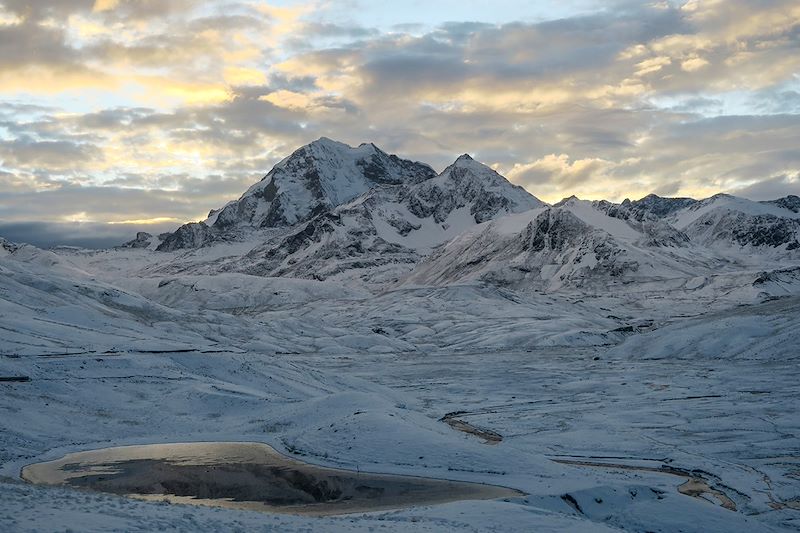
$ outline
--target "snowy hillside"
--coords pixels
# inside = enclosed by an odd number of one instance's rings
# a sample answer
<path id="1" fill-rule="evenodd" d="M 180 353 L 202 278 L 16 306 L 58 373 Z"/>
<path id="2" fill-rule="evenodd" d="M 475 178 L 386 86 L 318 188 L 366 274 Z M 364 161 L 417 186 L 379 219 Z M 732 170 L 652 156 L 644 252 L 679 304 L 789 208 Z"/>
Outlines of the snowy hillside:
<path id="1" fill-rule="evenodd" d="M 216 263 L 212 268 L 217 271 L 242 272 L 262 276 L 288 276 L 315 279 L 342 277 L 378 282 L 397 280 L 434 249 L 476 224 L 544 205 L 522 188 L 514 185 L 491 169 L 464 154 L 437 176 L 429 166 L 388 155 L 370 143 L 355 148 L 323 138 L 295 151 L 237 200 L 212 213 L 207 221 L 183 225 L 156 246 L 161 252 L 208 247 L 221 242 L 249 242 L 253 245 L 244 256 Z M 153 248 L 144 236 L 126 246 Z M 180 270 L 180 266 L 161 266 L 165 268 Z"/>
<path id="2" fill-rule="evenodd" d="M 797 476 L 800 328 L 800 199 L 790 196 L 766 203 L 721 194 L 704 200 L 650 196 L 618 203 L 570 198 L 549 206 L 465 154 L 438 174 L 428 166 L 389 155 L 369 143 L 351 147 L 323 138 L 295 151 L 235 201 L 197 222 L 157 236 L 142 232 L 114 249 L 39 248 L 0 239 L 0 523 L 2 531 L 210 530 L 247 529 L 374 531 L 796 531 L 800 504 Z M 364 472 L 497 485 L 509 497 L 382 507 L 347 515 L 315 517 L 302 505 L 277 514 L 227 508 L 199 506 L 193 496 L 215 505 L 214 495 L 189 483 L 173 494 L 174 478 L 143 485 L 151 501 L 63 486 L 34 485 L 20 480 L 20 468 L 71 453 L 117 446 L 219 441 L 263 443 L 301 463 L 347 470 L 366 498 L 376 496 L 361 485 Z M 308 486 L 315 508 L 346 498 L 329 486 L 320 487 L 290 470 L 293 483 Z M 213 457 L 203 457 L 204 472 L 217 472 Z M 117 463 L 100 477 L 125 470 Z"/>
<path id="3" fill-rule="evenodd" d="M 780 205 L 780 199 L 774 203 L 759 203 L 727 195 L 717 195 L 699 202 L 684 210 L 674 214 L 671 221 L 675 226 L 685 232 L 697 243 L 714 245 L 721 244 L 767 248 L 789 251 L 800 249 L 800 214 Z"/>
<path id="4" fill-rule="evenodd" d="M 604 201 L 592 202 L 569 198 L 551 207 L 536 209 L 481 225 L 461 235 L 438 250 L 418 266 L 405 280 L 406 284 L 443 284 L 480 280 L 520 289 L 559 290 L 563 285 L 587 290 L 610 289 L 617 285 L 707 276 L 744 269 L 779 269 L 785 264 L 800 265 L 796 241 L 800 232 L 800 215 L 781 207 L 727 196 L 701 201 L 682 199 L 671 200 L 650 196 L 640 201 L 615 204 Z"/>
<path id="5" fill-rule="evenodd" d="M 429 166 L 389 155 L 371 144 L 362 144 L 355 148 L 323 137 L 297 150 L 279 163 L 260 181 L 252 186 L 238 199 L 217 210 L 211 210 L 207 221 L 185 226 L 169 237 L 158 248 L 164 251 L 202 246 L 212 241 L 221 234 L 247 228 L 290 226 L 349 201 L 380 185 L 413 184 L 434 177 L 435 173 Z"/>
<path id="6" fill-rule="evenodd" d="M 332 280 L 373 286 L 489 282 L 503 286 L 557 290 L 562 286 L 609 287 L 619 284 L 725 274 L 744 266 L 752 270 L 777 268 L 800 261 L 800 216 L 797 198 L 791 196 L 770 202 L 756 202 L 723 194 L 704 200 L 653 196 L 617 203 L 569 198 L 550 207 L 465 153 L 438 175 L 429 166 L 388 155 L 370 143 L 353 148 L 324 137 L 295 151 L 235 201 L 212 213 L 206 221 L 188 224 L 158 238 L 143 234 L 124 246 L 179 253 L 155 258 L 137 275 L 198 274 L 237 272 L 258 276 Z"/>
<path id="7" fill-rule="evenodd" d="M 95 253 L 72 251 L 66 256 L 4 242 L 0 259 L 3 339 L 0 373 L 4 393 L 0 399 L 0 508 L 12 530 L 171 528 L 216 529 L 233 522 L 256 528 L 267 524 L 287 531 L 324 528 L 351 530 L 469 530 L 501 527 L 505 531 L 553 530 L 776 531 L 792 529 L 797 502 L 791 457 L 800 431 L 790 406 L 797 402 L 797 297 L 774 297 L 800 284 L 800 273 L 789 268 L 746 281 L 746 273 L 694 281 L 693 308 L 674 295 L 648 307 L 635 295 L 531 295 L 484 285 L 451 285 L 439 288 L 401 288 L 376 295 L 337 283 L 231 274 L 137 278 L 121 272 L 164 254 L 136 248 Z M 129 500 L 118 496 L 19 483 L 20 467 L 75 451 L 115 445 L 196 441 L 251 441 L 268 443 L 284 453 L 322 466 L 497 484 L 522 490 L 527 496 L 495 501 L 470 501 L 328 518 L 257 513 Z M 535 210 L 534 219 L 561 230 L 545 232 L 540 250 L 557 250 L 589 226 L 625 245 L 638 242 L 639 233 L 583 203 Z M 478 234 L 490 227 L 501 236 L 513 236 L 532 222 L 530 212 L 479 225 Z M 706 315 L 703 308 L 734 286 L 760 286 L 753 295 L 733 294 L 720 311 Z M 114 259 L 122 270 L 104 273 L 114 284 L 89 271 Z M 771 292 L 763 304 L 736 306 L 764 291 Z M 677 315 L 691 308 L 698 316 L 688 320 Z"/>

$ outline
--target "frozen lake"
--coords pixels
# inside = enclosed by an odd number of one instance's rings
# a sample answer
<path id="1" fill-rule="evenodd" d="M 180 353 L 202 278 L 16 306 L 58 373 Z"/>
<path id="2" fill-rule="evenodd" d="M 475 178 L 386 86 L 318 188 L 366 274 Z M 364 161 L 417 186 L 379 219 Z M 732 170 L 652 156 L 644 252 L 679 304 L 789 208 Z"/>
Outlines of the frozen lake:
<path id="1" fill-rule="evenodd" d="M 151 500 L 293 514 L 326 515 L 393 509 L 458 501 L 521 497 L 523 492 L 490 485 L 418 477 L 355 472 L 348 470 L 321 467 L 288 458 L 267 445 L 259 443 L 210 442 L 206 443 L 182 443 L 116 447 L 68 454 L 60 459 L 26 466 L 21 476 L 30 483 L 68 486 Z"/>

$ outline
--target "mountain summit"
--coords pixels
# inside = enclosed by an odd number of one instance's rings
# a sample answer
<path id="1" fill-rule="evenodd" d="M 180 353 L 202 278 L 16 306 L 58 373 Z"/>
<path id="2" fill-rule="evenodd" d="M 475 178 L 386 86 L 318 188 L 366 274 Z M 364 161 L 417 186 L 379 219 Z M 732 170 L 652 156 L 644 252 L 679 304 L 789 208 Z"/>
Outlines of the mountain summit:
<path id="1" fill-rule="evenodd" d="M 398 229 L 405 236 L 423 226 L 418 220 L 431 218 L 438 224 L 454 225 L 445 221 L 455 212 L 467 211 L 470 224 L 480 223 L 501 215 L 523 211 L 542 205 L 539 200 L 466 154 L 460 157 L 439 175 L 428 165 L 388 154 L 369 142 L 355 147 L 323 137 L 298 149 L 279 163 L 240 197 L 217 210 L 212 210 L 205 221 L 187 224 L 165 237 L 158 247 L 159 252 L 201 247 L 222 240 L 241 240 L 246 233 L 262 229 L 286 228 L 305 223 L 363 197 L 371 196 L 371 201 L 362 205 L 378 212 L 380 204 L 402 204 L 404 208 L 389 217 L 387 224 Z M 427 245 L 433 244 L 430 238 L 425 238 Z"/>
<path id="2" fill-rule="evenodd" d="M 770 202 L 756 202 L 723 194 L 706 199 L 648 197 L 620 203 L 580 200 L 575 195 L 549 206 L 466 153 L 438 174 L 428 165 L 390 155 L 369 142 L 353 147 L 323 137 L 291 153 L 238 199 L 211 213 L 206 221 L 183 225 L 174 232 L 156 238 L 142 234 L 126 246 L 164 251 L 192 250 L 195 264 L 178 255 L 152 268 L 159 272 L 235 272 L 270 277 L 359 280 L 372 284 L 401 282 L 428 285 L 481 281 L 512 287 L 537 287 L 545 291 L 578 284 L 604 290 L 633 280 L 678 279 L 690 272 L 703 276 L 756 257 L 780 261 L 800 254 L 800 201 L 792 196 Z M 754 268 L 761 268 L 760 260 L 752 259 Z M 207 246 L 224 245 L 206 252 Z"/>
<path id="3" fill-rule="evenodd" d="M 212 213 L 206 223 L 222 229 L 232 226 L 245 225 L 256 227 L 269 227 L 290 225 L 307 219 L 315 214 L 347 202 L 377 186 L 419 183 L 436 175 L 435 171 L 425 164 L 409 161 L 384 152 L 371 143 L 354 147 L 323 137 L 300 148 L 279 163 L 259 182 L 250 187 L 239 199 Z"/>

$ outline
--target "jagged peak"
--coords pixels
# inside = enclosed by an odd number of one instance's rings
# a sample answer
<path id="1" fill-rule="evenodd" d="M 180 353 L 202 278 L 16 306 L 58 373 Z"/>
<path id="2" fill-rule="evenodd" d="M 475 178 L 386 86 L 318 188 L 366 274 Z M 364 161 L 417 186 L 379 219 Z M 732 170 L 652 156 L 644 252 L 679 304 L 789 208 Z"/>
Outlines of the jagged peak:
<path id="1" fill-rule="evenodd" d="M 446 168 L 443 174 L 452 169 L 467 169 L 476 172 L 485 173 L 499 176 L 496 171 L 487 165 L 476 160 L 466 153 L 460 156 L 450 165 Z"/>
<path id="2" fill-rule="evenodd" d="M 740 198 L 727 193 L 717 193 L 707 199 L 709 201 L 725 200 L 734 199 Z"/>
<path id="3" fill-rule="evenodd" d="M 325 136 L 322 136 L 307 145 L 330 146 L 343 146 L 348 148 L 352 148 L 350 146 L 344 143 L 337 141 Z"/>
<path id="4" fill-rule="evenodd" d="M 6 238 L 0 237 L 0 250 L 3 250 L 7 252 L 12 253 L 17 250 L 21 246 L 16 243 L 7 240 Z"/>
<path id="5" fill-rule="evenodd" d="M 577 196 L 573 195 L 571 195 L 554 204 L 553 203 L 553 207 L 561 207 L 580 201 L 580 200 Z"/>
<path id="6" fill-rule="evenodd" d="M 300 149 L 307 148 L 321 148 L 336 151 L 362 151 L 366 149 L 368 151 L 382 152 L 383 151 L 372 142 L 362 142 L 356 146 L 352 146 L 346 143 L 329 138 L 330 137 L 322 136 L 315 140 L 305 145 Z"/>
<path id="7" fill-rule="evenodd" d="M 654 193 L 650 193 L 645 196 L 639 200 L 637 201 L 641 202 L 644 201 L 659 200 L 664 198 Z"/>
<path id="8" fill-rule="evenodd" d="M 635 204 L 669 203 L 693 203 L 698 201 L 694 199 L 687 197 L 677 197 L 661 196 L 654 193 L 650 193 L 642 198 L 633 202 Z"/>
<path id="9" fill-rule="evenodd" d="M 305 156 L 311 154 L 325 154 L 327 155 L 334 154 L 338 157 L 349 157 L 353 155 L 381 152 L 373 143 L 362 143 L 355 147 L 343 142 L 332 139 L 328 137 L 323 136 L 295 150 L 290 158 L 297 155 Z"/>
<path id="10" fill-rule="evenodd" d="M 800 212 L 800 198 L 796 195 L 789 194 L 784 197 L 760 203 L 772 204 L 789 210 L 797 213 Z"/>

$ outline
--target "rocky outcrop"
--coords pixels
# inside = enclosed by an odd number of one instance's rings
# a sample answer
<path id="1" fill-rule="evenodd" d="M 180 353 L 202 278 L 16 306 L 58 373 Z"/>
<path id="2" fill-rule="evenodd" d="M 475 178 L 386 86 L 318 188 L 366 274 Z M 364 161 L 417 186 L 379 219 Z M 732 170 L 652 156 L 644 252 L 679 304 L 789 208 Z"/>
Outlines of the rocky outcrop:
<path id="1" fill-rule="evenodd" d="M 420 218 L 433 217 L 436 221 L 441 223 L 456 209 L 468 207 L 470 214 L 476 223 L 481 223 L 506 214 L 522 212 L 545 205 L 521 187 L 512 184 L 492 169 L 474 160 L 469 155 L 464 154 L 438 176 L 419 185 L 410 190 L 406 199 L 410 212 Z"/>
<path id="2" fill-rule="evenodd" d="M 209 244 L 217 240 L 217 235 L 203 222 L 185 224 L 173 233 L 166 236 L 156 250 L 158 251 L 168 252 L 186 248 L 198 248 Z"/>
<path id="3" fill-rule="evenodd" d="M 136 238 L 121 245 L 122 248 L 147 248 L 151 243 L 153 239 L 153 235 L 149 233 L 145 232 L 137 232 Z"/>

